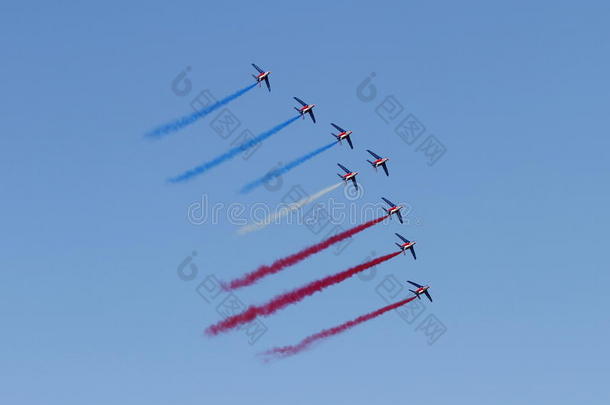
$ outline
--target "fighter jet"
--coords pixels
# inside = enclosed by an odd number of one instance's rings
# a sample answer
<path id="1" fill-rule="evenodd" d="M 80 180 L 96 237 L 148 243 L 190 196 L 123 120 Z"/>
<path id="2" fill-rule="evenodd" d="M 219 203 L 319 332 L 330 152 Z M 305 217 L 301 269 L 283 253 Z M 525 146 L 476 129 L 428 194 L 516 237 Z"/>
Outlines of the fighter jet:
<path id="1" fill-rule="evenodd" d="M 252 66 L 260 73 L 257 75 L 252 75 L 257 82 L 259 83 L 259 88 L 260 86 L 262 81 L 264 80 L 269 91 L 270 92 L 271 91 L 270 87 L 269 76 L 272 73 L 269 71 L 265 71 L 260 68 L 256 64 L 252 63 Z"/>
<path id="2" fill-rule="evenodd" d="M 382 196 L 382 200 L 387 203 L 390 207 L 387 211 L 388 215 L 396 214 L 400 222 L 403 223 L 403 219 L 400 210 L 405 207 L 401 206 L 398 206 L 387 199 L 383 197 Z"/>
<path id="3" fill-rule="evenodd" d="M 305 114 L 309 113 L 309 114 L 311 118 L 314 123 L 316 122 L 315 117 L 313 111 L 314 106 L 315 108 L 315 104 L 309 105 L 300 99 L 296 97 L 292 97 L 303 106 L 300 108 L 294 107 L 304 119 Z"/>
<path id="4" fill-rule="evenodd" d="M 375 161 L 371 161 L 367 159 L 367 163 L 368 162 L 376 169 L 380 166 L 382 166 L 386 174 L 386 176 L 389 176 L 389 172 L 386 163 L 389 159 L 390 158 L 383 158 L 378 155 L 372 151 L 367 149 L 367 152 L 373 156 L 376 160 Z"/>
<path id="5" fill-rule="evenodd" d="M 402 251 L 406 256 L 406 250 L 410 250 L 412 255 L 414 259 L 416 259 L 416 255 L 414 251 L 414 245 L 417 243 L 414 241 L 410 241 L 401 235 L 397 233 L 394 234 L 401 239 L 404 243 L 400 244 L 399 243 L 395 243 Z"/>
<path id="6" fill-rule="evenodd" d="M 353 145 L 350 137 L 352 133 L 351 129 L 346 131 L 337 125 L 333 123 L 330 124 L 333 126 L 338 132 L 339 130 L 339 134 L 330 133 L 340 142 L 344 139 L 347 141 L 351 149 L 353 149 Z"/>
<path id="7" fill-rule="evenodd" d="M 418 299 L 422 299 L 420 297 L 421 294 L 425 294 L 432 303 L 432 299 L 429 293 L 428 292 L 428 288 L 429 290 L 430 286 L 423 286 L 411 281 L 406 280 L 409 282 L 407 283 L 409 283 L 416 287 L 416 290 L 410 290 L 412 289 L 408 290 L 416 295 Z"/>
<path id="8" fill-rule="evenodd" d="M 338 163 L 337 165 L 347 174 L 343 174 L 345 175 L 338 174 L 338 176 L 346 182 L 350 180 L 352 181 L 356 189 L 358 189 L 358 185 L 356 181 L 356 176 L 359 172 L 353 172 L 348 169 L 344 166 Z"/>

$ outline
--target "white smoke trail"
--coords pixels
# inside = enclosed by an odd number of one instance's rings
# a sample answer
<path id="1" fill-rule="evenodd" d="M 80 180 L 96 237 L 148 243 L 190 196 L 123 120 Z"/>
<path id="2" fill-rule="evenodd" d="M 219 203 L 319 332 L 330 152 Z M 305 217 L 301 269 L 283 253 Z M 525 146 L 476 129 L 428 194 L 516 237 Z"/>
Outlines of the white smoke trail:
<path id="1" fill-rule="evenodd" d="M 339 187 L 344 183 L 339 181 L 339 183 L 332 185 L 317 192 L 296 202 L 281 208 L 276 212 L 271 214 L 263 221 L 247 225 L 242 227 L 238 230 L 238 234 L 242 235 L 250 232 L 259 230 L 280 219 L 292 212 L 316 200 Z"/>

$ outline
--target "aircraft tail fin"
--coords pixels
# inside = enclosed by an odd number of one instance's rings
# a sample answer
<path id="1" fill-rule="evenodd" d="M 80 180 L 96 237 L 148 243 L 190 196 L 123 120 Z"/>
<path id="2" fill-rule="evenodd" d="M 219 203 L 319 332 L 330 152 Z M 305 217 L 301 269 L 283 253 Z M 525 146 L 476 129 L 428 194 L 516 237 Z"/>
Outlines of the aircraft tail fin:
<path id="1" fill-rule="evenodd" d="M 420 298 L 419 294 L 416 293 L 416 291 L 409 289 L 409 291 L 413 293 L 418 297 L 416 298 L 421 299 L 421 296 Z"/>
<path id="2" fill-rule="evenodd" d="M 375 164 L 371 161 L 367 159 L 367 163 L 368 161 L 373 167 L 374 165 Z"/>

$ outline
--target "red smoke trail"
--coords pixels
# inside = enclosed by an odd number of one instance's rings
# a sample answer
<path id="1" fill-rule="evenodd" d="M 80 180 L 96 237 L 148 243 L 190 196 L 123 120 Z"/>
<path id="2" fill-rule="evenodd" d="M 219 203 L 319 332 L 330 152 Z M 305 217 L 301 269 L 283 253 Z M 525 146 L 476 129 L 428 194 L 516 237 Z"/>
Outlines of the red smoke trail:
<path id="1" fill-rule="evenodd" d="M 226 331 L 253 320 L 258 316 L 267 316 L 289 305 L 297 302 L 307 297 L 332 285 L 339 283 L 356 274 L 390 259 L 400 254 L 401 250 L 393 253 L 382 256 L 353 267 L 344 271 L 312 282 L 304 286 L 283 294 L 277 296 L 265 304 L 258 306 L 250 306 L 242 313 L 229 317 L 218 323 L 207 328 L 205 332 L 209 335 L 217 335 L 218 333 Z"/>
<path id="2" fill-rule="evenodd" d="M 377 317 L 391 310 L 395 309 L 404 305 L 416 298 L 415 296 L 409 298 L 389 305 L 364 315 L 363 315 L 339 325 L 322 331 L 307 337 L 297 344 L 295 345 L 273 348 L 261 354 L 269 356 L 286 357 L 297 354 L 309 348 L 315 342 L 344 332 L 353 327 Z"/>
<path id="3" fill-rule="evenodd" d="M 250 285 L 262 278 L 272 274 L 276 273 L 285 268 L 293 265 L 303 260 L 308 257 L 325 249 L 374 225 L 384 220 L 388 216 L 385 216 L 375 219 L 333 236 L 317 244 L 306 248 L 295 254 L 277 260 L 270 265 L 264 265 L 253 271 L 239 278 L 233 280 L 227 284 L 222 283 L 225 290 L 232 290 Z"/>

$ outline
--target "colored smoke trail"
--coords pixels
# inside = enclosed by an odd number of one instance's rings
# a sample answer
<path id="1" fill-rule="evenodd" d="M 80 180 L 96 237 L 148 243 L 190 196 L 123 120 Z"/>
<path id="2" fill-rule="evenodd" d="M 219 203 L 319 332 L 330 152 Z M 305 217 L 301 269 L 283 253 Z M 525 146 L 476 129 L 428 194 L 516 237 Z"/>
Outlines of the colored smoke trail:
<path id="1" fill-rule="evenodd" d="M 290 124 L 296 121 L 300 116 L 296 116 L 251 139 L 233 148 L 221 155 L 211 160 L 168 180 L 168 181 L 173 183 L 180 182 L 191 179 L 191 178 L 201 174 L 214 167 L 234 157 L 240 153 L 258 144 L 264 140 L 277 133 Z"/>
<path id="2" fill-rule="evenodd" d="M 341 186 L 344 183 L 340 182 L 328 187 L 287 206 L 283 207 L 260 222 L 255 223 L 244 226 L 238 230 L 238 234 L 244 234 L 264 228 L 270 224 L 275 222 L 292 212 L 293 212 L 310 203 Z"/>
<path id="3" fill-rule="evenodd" d="M 364 315 L 363 315 L 339 325 L 314 334 L 307 337 L 297 344 L 288 346 L 274 348 L 262 353 L 263 355 L 279 357 L 286 357 L 297 354 L 309 348 L 313 343 L 342 333 L 358 325 L 378 317 L 389 311 L 393 310 L 407 304 L 417 297 L 413 296 L 404 300 L 394 303 Z"/>
<path id="4" fill-rule="evenodd" d="M 158 127 L 146 134 L 147 137 L 158 138 L 183 128 L 191 124 L 197 120 L 206 116 L 221 107 L 236 99 L 255 87 L 258 83 L 254 83 L 218 101 L 213 104 L 191 114 Z"/>
<path id="5" fill-rule="evenodd" d="M 280 167 L 269 172 L 262 177 L 244 186 L 240 191 L 240 193 L 247 193 L 251 191 L 255 188 L 293 169 L 323 152 L 329 149 L 338 143 L 337 141 L 333 141 L 333 142 L 320 148 L 313 151 L 303 156 L 298 158 L 284 166 Z"/>
<path id="6" fill-rule="evenodd" d="M 330 237 L 323 241 L 311 246 L 291 255 L 277 260 L 270 265 L 264 265 L 249 273 L 226 284 L 223 283 L 223 287 L 227 290 L 231 290 L 251 285 L 257 281 L 267 276 L 278 272 L 287 267 L 294 265 L 308 257 L 321 251 L 378 223 L 389 217 L 385 215 L 381 217 L 359 225 Z"/>
<path id="7" fill-rule="evenodd" d="M 207 328 L 205 332 L 209 335 L 215 335 L 254 320 L 258 316 L 267 316 L 287 306 L 298 302 L 307 297 L 328 287 L 341 282 L 360 272 L 384 262 L 400 254 L 400 251 L 382 256 L 340 272 L 309 283 L 304 286 L 277 296 L 265 304 L 257 306 L 250 306 L 243 312 L 225 319 Z"/>

